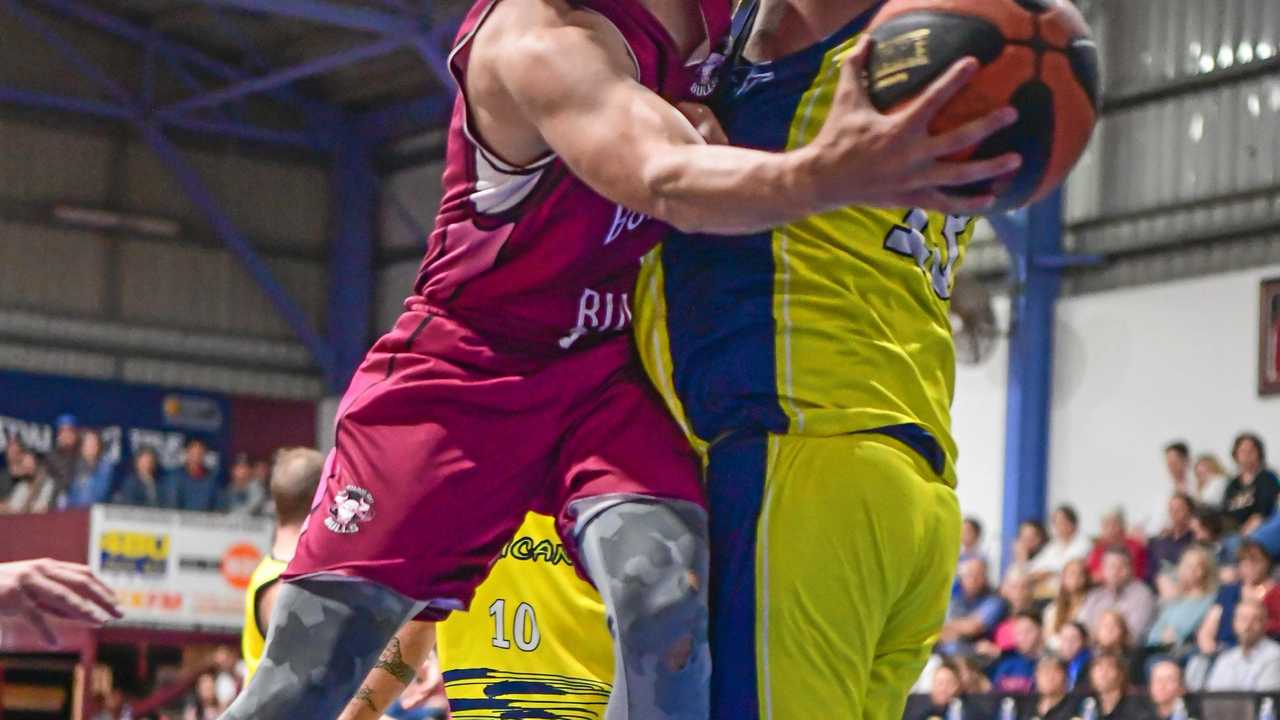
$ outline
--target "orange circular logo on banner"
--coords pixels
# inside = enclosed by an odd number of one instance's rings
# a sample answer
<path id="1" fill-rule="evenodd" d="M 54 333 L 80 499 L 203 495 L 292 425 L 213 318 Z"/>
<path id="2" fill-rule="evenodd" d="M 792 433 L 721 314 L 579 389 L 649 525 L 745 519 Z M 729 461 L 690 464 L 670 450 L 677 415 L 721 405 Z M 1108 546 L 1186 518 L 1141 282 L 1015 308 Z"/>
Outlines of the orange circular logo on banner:
<path id="1" fill-rule="evenodd" d="M 247 543 L 239 543 L 228 548 L 221 559 L 220 570 L 225 580 L 233 587 L 240 590 L 244 590 L 249 586 L 253 573 L 262 558 L 261 554 L 255 546 Z"/>

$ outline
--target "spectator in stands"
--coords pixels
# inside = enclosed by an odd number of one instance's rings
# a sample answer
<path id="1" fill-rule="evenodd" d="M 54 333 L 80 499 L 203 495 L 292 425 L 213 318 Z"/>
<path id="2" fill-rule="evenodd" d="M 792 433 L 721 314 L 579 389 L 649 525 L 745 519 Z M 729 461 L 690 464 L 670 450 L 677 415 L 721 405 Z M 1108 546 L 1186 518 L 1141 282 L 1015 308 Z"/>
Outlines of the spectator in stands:
<path id="1" fill-rule="evenodd" d="M 1222 585 L 1218 590 L 1214 605 L 1203 620 L 1197 634 L 1197 643 L 1201 654 L 1211 656 L 1236 645 L 1237 641 L 1232 622 L 1229 621 L 1240 601 L 1245 598 L 1259 600 L 1269 609 L 1269 622 L 1265 632 L 1271 635 L 1280 635 L 1280 587 L 1272 577 L 1272 560 L 1260 544 L 1246 539 L 1241 545 L 1238 555 L 1238 581 Z"/>
<path id="2" fill-rule="evenodd" d="M 970 695 L 985 695 L 992 692 L 992 686 L 989 678 L 984 671 L 983 666 L 984 659 L 971 655 L 954 658 L 960 673 L 960 679 L 963 693 Z"/>
<path id="3" fill-rule="evenodd" d="M 1129 628 L 1122 614 L 1116 611 L 1108 611 L 1101 617 L 1096 632 L 1092 633 L 1093 643 L 1091 654 L 1093 658 L 1108 653 L 1115 654 L 1126 660 L 1128 673 L 1131 683 L 1144 683 L 1146 678 L 1142 655 L 1135 651 L 1140 636 L 1135 635 Z"/>
<path id="4" fill-rule="evenodd" d="M 197 679 L 193 696 L 189 701 L 184 716 L 184 720 L 217 720 L 225 708 L 219 704 L 216 694 L 216 679 L 213 672 L 204 672 Z"/>
<path id="5" fill-rule="evenodd" d="M 1117 508 L 1103 515 L 1101 522 L 1101 532 L 1088 558 L 1088 564 L 1092 580 L 1097 583 L 1103 582 L 1103 560 L 1108 551 L 1118 547 L 1126 550 L 1130 558 L 1130 567 L 1135 578 L 1147 578 L 1147 553 L 1143 543 L 1127 534 L 1123 509 Z"/>
<path id="6" fill-rule="evenodd" d="M 1275 512 L 1277 500 L 1280 496 L 1280 479 L 1266 467 L 1265 445 L 1257 435 L 1250 433 L 1243 433 L 1236 438 L 1232 450 L 1232 456 L 1237 464 L 1239 474 L 1229 482 L 1224 498 L 1224 512 L 1244 536 L 1257 528 Z"/>
<path id="7" fill-rule="evenodd" d="M 1268 616 L 1267 609 L 1259 600 L 1245 599 L 1237 606 L 1233 622 L 1239 645 L 1222 653 L 1214 663 L 1209 675 L 1206 689 L 1211 692 L 1271 692 L 1280 691 L 1280 644 L 1266 637 L 1265 632 Z"/>
<path id="8" fill-rule="evenodd" d="M 1195 541 L 1191 526 L 1195 503 L 1189 495 L 1178 492 L 1167 500 L 1167 519 L 1161 532 L 1150 540 L 1148 546 L 1148 569 L 1149 575 L 1145 578 L 1150 582 L 1157 583 L 1157 588 L 1161 587 L 1156 579 L 1167 575 L 1172 576 L 1184 551 Z"/>
<path id="9" fill-rule="evenodd" d="M 1191 528 L 1195 542 L 1212 550 L 1221 568 L 1229 567 L 1234 560 L 1235 554 L 1223 541 L 1224 527 L 1224 516 L 1221 512 L 1208 508 L 1200 507 L 1195 510 L 1191 522 Z"/>
<path id="10" fill-rule="evenodd" d="M 1017 614 L 1036 612 L 1037 608 L 1030 577 L 1027 573 L 1014 568 L 1004 577 L 999 590 L 1000 596 L 1005 604 L 1005 617 L 995 628 L 991 634 L 991 640 L 981 640 L 974 646 L 977 654 L 991 657 L 996 657 L 1007 651 L 1014 649 L 1016 645 Z"/>
<path id="11" fill-rule="evenodd" d="M 266 498 L 267 491 L 264 485 L 256 479 L 252 464 L 247 454 L 238 453 L 231 466 L 229 475 L 230 481 L 226 493 L 225 507 L 229 513 L 237 515 L 256 515 L 261 514 Z"/>
<path id="12" fill-rule="evenodd" d="M 935 718 L 946 718 L 946 720 L 985 720 L 987 714 L 964 699 L 961 679 L 961 671 L 954 661 L 947 659 L 934 672 L 932 685 L 927 702 L 909 710 L 905 716 L 906 720 L 931 720 Z"/>
<path id="13" fill-rule="evenodd" d="M 1130 683 L 1126 668 L 1127 662 L 1122 655 L 1112 652 L 1097 655 L 1090 668 L 1090 682 L 1095 695 L 1085 701 L 1093 700 L 1096 708 L 1096 719 L 1101 720 L 1149 720 L 1153 715 L 1142 699 L 1129 695 Z"/>
<path id="14" fill-rule="evenodd" d="M 1031 715 L 1025 715 L 1033 720 L 1071 720 L 1076 717 L 1076 699 L 1069 696 L 1070 691 L 1067 665 L 1059 657 L 1048 655 L 1039 660 L 1035 669 L 1035 688 L 1038 694 Z"/>
<path id="15" fill-rule="evenodd" d="M 14 485 L 13 474 L 13 469 L 22 463 L 22 459 L 26 448 L 20 437 L 16 433 L 6 435 L 4 456 L 5 460 L 4 468 L 0 470 L 0 501 L 8 497 Z"/>
<path id="16" fill-rule="evenodd" d="M 46 461 L 49 477 L 54 481 L 55 496 L 60 495 L 69 487 L 80 457 L 80 432 L 77 418 L 69 414 L 62 414 L 55 421 L 56 432 L 54 449 L 48 454 Z"/>
<path id="17" fill-rule="evenodd" d="M 44 461 L 38 454 L 25 449 L 18 457 L 14 465 L 12 477 L 13 485 L 8 496 L 0 506 L 0 514 L 44 513 L 51 509 L 56 498 L 56 483 L 48 474 Z"/>
<path id="18" fill-rule="evenodd" d="M 1057 635 L 1057 655 L 1065 662 L 1069 687 L 1074 689 L 1080 681 L 1086 679 L 1087 668 L 1091 659 L 1092 654 L 1089 648 L 1089 639 L 1088 632 L 1080 622 L 1071 622 L 1061 628 Z"/>
<path id="19" fill-rule="evenodd" d="M 143 446 L 135 450 L 133 457 L 133 470 L 123 481 L 113 500 L 115 503 L 145 507 L 162 508 L 173 507 L 173 490 L 159 473 L 159 455 L 153 447 Z"/>
<path id="20" fill-rule="evenodd" d="M 1176 494 L 1187 494 L 1191 492 L 1190 452 L 1187 443 L 1179 440 L 1169 443 L 1163 451 L 1170 485 L 1161 487 L 1151 496 L 1151 500 L 1143 514 L 1137 517 L 1134 523 L 1134 533 L 1145 538 L 1157 535 L 1165 529 L 1167 520 L 1166 503 L 1170 496 Z"/>
<path id="21" fill-rule="evenodd" d="M 185 446 L 184 464 L 170 473 L 169 481 L 172 486 L 175 500 L 174 506 L 182 510 L 213 512 L 222 509 L 222 495 L 217 481 L 207 464 L 207 447 L 203 440 L 193 437 L 188 440 Z"/>
<path id="22" fill-rule="evenodd" d="M 1195 709 L 1188 701 L 1181 668 L 1176 662 L 1169 660 L 1162 660 L 1153 665 L 1150 672 L 1149 699 L 1156 715 L 1156 720 L 1170 720 L 1176 718 L 1187 720 L 1191 717 Z"/>
<path id="23" fill-rule="evenodd" d="M 952 597 L 947 616 L 947 620 L 940 634 L 940 649 L 944 655 L 968 655 L 973 653 L 975 643 L 988 637 L 1005 614 L 1005 603 L 989 586 L 986 561 L 979 558 L 973 558 L 962 563 L 959 569 L 960 592 Z"/>
<path id="24" fill-rule="evenodd" d="M 110 499 L 113 491 L 114 465 L 105 455 L 101 436 L 96 430 L 84 429 L 81 434 L 80 457 L 74 469 L 70 483 L 65 492 L 63 506 L 68 508 L 85 507 L 97 503 L 105 503 Z"/>
<path id="25" fill-rule="evenodd" d="M 1018 531 L 1013 544 L 1011 565 L 1005 569 L 1005 573 L 1014 572 L 1029 572 L 1031 563 L 1045 547 L 1048 541 L 1048 535 L 1042 523 L 1037 520 L 1025 520 L 1020 523 Z"/>
<path id="26" fill-rule="evenodd" d="M 1226 472 L 1218 458 L 1212 454 L 1202 454 L 1196 460 L 1194 467 L 1194 473 L 1196 480 L 1196 485 L 1191 494 L 1199 504 L 1214 509 L 1221 509 L 1229 482 Z"/>
<path id="27" fill-rule="evenodd" d="M 977 518 L 971 516 L 964 518 L 963 523 L 959 563 L 975 558 L 982 559 L 985 563 L 988 559 L 982 547 L 983 535 L 983 526 Z"/>
<path id="28" fill-rule="evenodd" d="M 1089 577 L 1084 559 L 1076 559 L 1067 563 L 1062 571 L 1056 598 L 1046 607 L 1044 615 L 1044 624 L 1048 639 L 1048 647 L 1057 652 L 1057 637 L 1061 630 L 1077 618 L 1089 591 Z"/>
<path id="29" fill-rule="evenodd" d="M 270 486 L 270 478 L 275 457 L 270 460 L 261 458 L 252 462 L 252 476 L 255 483 L 268 490 L 265 496 L 265 500 L 260 510 L 260 514 L 274 517 L 276 513 L 274 498 L 269 490 Z"/>
<path id="30" fill-rule="evenodd" d="M 1080 617 L 1093 636 L 1098 637 L 1100 619 L 1109 610 L 1116 610 L 1122 614 L 1128 629 L 1134 637 L 1143 637 L 1150 623 L 1154 608 L 1154 597 L 1146 585 L 1134 577 L 1130 553 L 1124 547 L 1111 547 L 1102 558 L 1102 584 L 1090 592 L 1081 609 Z"/>
<path id="31" fill-rule="evenodd" d="M 1171 652 L 1175 657 L 1183 657 L 1190 652 L 1195 634 L 1214 604 L 1217 590 L 1217 569 L 1212 555 L 1205 549 L 1197 546 L 1187 549 L 1177 566 L 1176 577 L 1176 594 L 1162 602 L 1159 612 L 1146 637 L 1145 644 L 1149 651 Z"/>
<path id="32" fill-rule="evenodd" d="M 1003 652 L 991 666 L 990 673 L 994 690 L 1000 693 L 1028 694 L 1033 690 L 1037 663 L 1042 655 L 1042 630 L 1040 618 L 1032 612 L 1019 612 L 1013 619 L 1014 647 Z"/>
<path id="33" fill-rule="evenodd" d="M 1037 597 L 1051 597 L 1058 591 L 1058 577 L 1064 570 L 1067 564 L 1074 560 L 1085 560 L 1091 552 L 1091 543 L 1079 530 L 1078 514 L 1073 506 L 1064 504 L 1059 506 L 1053 513 L 1051 519 L 1053 537 L 1036 556 L 1029 566 Z"/>

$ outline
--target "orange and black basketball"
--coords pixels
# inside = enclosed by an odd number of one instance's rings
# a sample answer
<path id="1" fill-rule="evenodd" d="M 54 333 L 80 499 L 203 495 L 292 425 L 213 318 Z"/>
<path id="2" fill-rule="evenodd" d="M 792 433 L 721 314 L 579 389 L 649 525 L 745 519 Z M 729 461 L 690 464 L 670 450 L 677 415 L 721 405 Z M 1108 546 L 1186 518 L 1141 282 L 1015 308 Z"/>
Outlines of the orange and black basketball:
<path id="1" fill-rule="evenodd" d="M 984 159 L 1015 151 L 1024 159 L 1019 171 L 1008 177 L 951 190 L 962 195 L 992 192 L 998 197 L 994 211 L 1010 210 L 1040 199 L 1061 184 L 1086 147 L 1097 118 L 1098 92 L 1098 56 L 1088 25 L 1078 10 L 1067 0 L 890 0 L 874 18 L 869 29 L 874 42 L 869 68 L 871 100 L 879 110 L 886 111 L 919 93 L 956 61 L 969 55 L 979 60 L 981 68 L 971 81 L 938 115 L 930 129 L 934 133 L 952 129 L 1008 104 L 1020 111 L 1018 121 L 955 159 Z"/>

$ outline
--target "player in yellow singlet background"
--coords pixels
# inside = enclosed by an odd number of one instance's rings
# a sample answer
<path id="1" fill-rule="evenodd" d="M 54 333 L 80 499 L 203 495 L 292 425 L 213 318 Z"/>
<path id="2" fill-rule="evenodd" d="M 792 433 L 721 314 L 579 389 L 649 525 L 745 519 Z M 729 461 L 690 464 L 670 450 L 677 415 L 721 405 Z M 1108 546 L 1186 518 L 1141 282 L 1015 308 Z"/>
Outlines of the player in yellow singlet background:
<path id="1" fill-rule="evenodd" d="M 549 516 L 530 513 L 477 593 L 471 612 L 454 614 L 437 629 L 437 643 L 453 720 L 503 720 L 509 718 L 559 718 L 565 720 L 598 720 L 604 717 L 613 677 L 613 653 L 603 604 L 597 592 L 577 575 Z"/>
<path id="2" fill-rule="evenodd" d="M 737 720 L 898 719 L 944 619 L 961 534 L 950 411 L 954 382 L 954 354 L 949 317 L 949 295 L 973 228 L 970 219 L 920 210 L 853 207 L 818 215 L 765 233 L 736 237 L 676 234 L 647 258 L 637 291 L 637 340 L 646 369 L 706 461 L 712 547 L 711 628 L 713 717 Z M 714 109 L 730 144 L 780 151 L 804 146 L 824 126 L 840 83 L 841 69 L 880 2 L 818 0 L 747 0 L 740 8 Z"/>
<path id="3" fill-rule="evenodd" d="M 277 524 L 271 551 L 259 564 L 252 575 L 246 594 L 244 625 L 242 631 L 242 653 L 246 666 L 246 683 L 256 670 L 261 660 L 269 621 L 279 587 L 279 577 L 294 554 L 302 524 L 308 514 L 324 466 L 324 456 L 315 450 L 306 448 L 282 449 L 277 453 L 270 477 L 270 489 L 275 507 Z"/>

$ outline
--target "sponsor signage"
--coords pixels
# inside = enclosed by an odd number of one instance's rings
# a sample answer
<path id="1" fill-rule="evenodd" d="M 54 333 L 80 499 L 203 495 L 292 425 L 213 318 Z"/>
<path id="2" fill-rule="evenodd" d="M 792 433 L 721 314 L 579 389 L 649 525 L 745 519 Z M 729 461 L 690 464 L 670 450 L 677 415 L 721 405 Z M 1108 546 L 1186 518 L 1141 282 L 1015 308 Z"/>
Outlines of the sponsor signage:
<path id="1" fill-rule="evenodd" d="M 210 629 L 238 631 L 243 621 L 244 593 L 255 568 L 270 546 L 272 521 L 266 518 L 242 517 L 118 506 L 96 506 L 91 509 L 89 561 L 95 572 L 116 592 L 125 616 L 123 622 L 181 629 Z"/>

